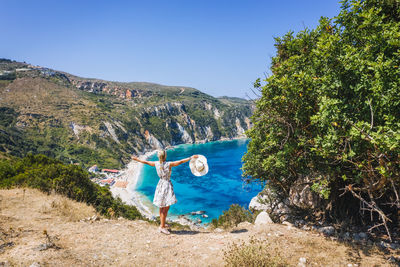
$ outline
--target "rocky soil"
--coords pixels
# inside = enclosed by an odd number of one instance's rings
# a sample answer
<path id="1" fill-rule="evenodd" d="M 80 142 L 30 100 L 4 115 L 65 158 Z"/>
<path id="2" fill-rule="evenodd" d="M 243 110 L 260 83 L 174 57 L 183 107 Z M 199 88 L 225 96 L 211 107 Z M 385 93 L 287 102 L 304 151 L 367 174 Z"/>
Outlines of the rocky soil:
<path id="1" fill-rule="evenodd" d="M 247 242 L 253 237 L 269 244 L 271 248 L 293 266 L 365 266 L 396 266 L 392 262 L 400 253 L 389 249 L 384 251 L 373 245 L 351 245 L 335 241 L 325 237 L 321 233 L 301 230 L 290 225 L 267 223 L 254 224 L 243 223 L 231 231 L 205 229 L 196 231 L 180 228 L 173 229 L 171 235 L 167 236 L 159 233 L 157 225 L 142 220 L 132 221 L 121 219 L 107 220 L 96 215 L 94 209 L 84 204 L 75 202 L 57 195 L 47 195 L 32 189 L 14 189 L 10 190 L 0 190 L 0 266 L 60 266 L 161 266 L 221 266 L 225 264 L 224 255 L 233 243 Z"/>

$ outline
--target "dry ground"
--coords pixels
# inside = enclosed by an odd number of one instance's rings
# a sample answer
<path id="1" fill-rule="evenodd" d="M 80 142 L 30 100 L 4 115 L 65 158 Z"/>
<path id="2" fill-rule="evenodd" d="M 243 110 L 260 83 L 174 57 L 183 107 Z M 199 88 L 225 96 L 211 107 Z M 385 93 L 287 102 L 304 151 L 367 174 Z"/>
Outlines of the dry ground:
<path id="1" fill-rule="evenodd" d="M 35 262 L 43 266 L 199 266 L 224 266 L 224 253 L 232 243 L 247 242 L 252 236 L 268 243 L 271 249 L 285 259 L 289 265 L 296 266 L 301 256 L 307 259 L 307 266 L 347 266 L 351 263 L 360 266 L 391 266 L 387 260 L 390 255 L 385 255 L 374 246 L 355 247 L 332 241 L 316 233 L 303 231 L 298 229 L 276 224 L 257 226 L 249 224 L 242 224 L 234 231 L 215 232 L 210 230 L 195 231 L 185 230 L 175 230 L 169 237 L 158 233 L 157 226 L 144 221 L 113 220 L 101 219 L 97 221 L 79 221 L 95 214 L 94 208 L 56 195 L 46 195 L 33 189 L 13 189 L 11 190 L 0 190 L 0 266 L 6 262 L 12 266 L 28 266 Z M 39 246 L 46 243 L 45 230 L 56 246 L 40 251 Z"/>

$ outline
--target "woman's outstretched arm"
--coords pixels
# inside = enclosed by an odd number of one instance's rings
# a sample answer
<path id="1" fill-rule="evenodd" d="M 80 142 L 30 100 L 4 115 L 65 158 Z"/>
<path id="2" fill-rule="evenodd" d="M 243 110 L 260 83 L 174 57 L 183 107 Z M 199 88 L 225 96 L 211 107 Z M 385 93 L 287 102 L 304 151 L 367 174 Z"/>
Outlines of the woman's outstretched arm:
<path id="1" fill-rule="evenodd" d="M 134 160 L 142 163 L 145 164 L 149 165 L 154 167 L 155 166 L 155 162 L 151 161 L 142 160 L 137 157 L 133 156 L 131 156 L 132 160 Z"/>
<path id="2" fill-rule="evenodd" d="M 198 158 L 198 155 L 193 155 L 193 156 L 177 161 L 172 162 L 170 163 L 170 167 L 174 167 L 184 163 L 187 162 L 193 158 Z"/>

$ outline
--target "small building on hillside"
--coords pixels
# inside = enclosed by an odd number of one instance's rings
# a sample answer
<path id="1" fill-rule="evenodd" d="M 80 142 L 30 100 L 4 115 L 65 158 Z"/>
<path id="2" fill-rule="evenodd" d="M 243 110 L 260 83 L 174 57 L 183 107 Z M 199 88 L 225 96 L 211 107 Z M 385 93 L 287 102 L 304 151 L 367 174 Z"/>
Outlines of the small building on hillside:
<path id="1" fill-rule="evenodd" d="M 99 184 L 102 185 L 107 185 L 112 186 L 115 182 L 115 180 L 111 178 L 107 178 L 109 179 L 100 180 Z"/>
<path id="2" fill-rule="evenodd" d="M 107 173 L 118 174 L 120 171 L 119 170 L 111 169 L 102 169 L 102 172 Z"/>
<path id="3" fill-rule="evenodd" d="M 98 167 L 96 166 L 98 165 L 94 165 L 87 170 L 90 172 L 95 173 L 99 171 Z"/>

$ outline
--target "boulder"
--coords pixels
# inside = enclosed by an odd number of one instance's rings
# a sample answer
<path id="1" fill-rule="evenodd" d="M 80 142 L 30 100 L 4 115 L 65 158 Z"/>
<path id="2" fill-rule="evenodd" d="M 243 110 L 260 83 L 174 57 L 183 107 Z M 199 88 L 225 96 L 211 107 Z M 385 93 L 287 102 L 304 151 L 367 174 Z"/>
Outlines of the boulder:
<path id="1" fill-rule="evenodd" d="M 298 209 L 307 210 L 311 210 L 317 212 L 321 206 L 322 201 L 323 201 L 321 197 L 311 189 L 312 183 L 310 177 L 305 176 L 300 178 L 292 185 L 286 198 L 276 193 L 276 191 L 267 186 L 256 196 L 251 199 L 249 206 L 249 210 L 253 211 L 265 211 L 273 218 L 282 222 L 293 219 L 293 217 Z"/>
<path id="2" fill-rule="evenodd" d="M 321 233 L 322 233 L 327 236 L 330 236 L 335 234 L 335 228 L 332 226 L 325 226 L 327 227 L 322 227 L 317 230 Z"/>
<path id="3" fill-rule="evenodd" d="M 258 196 L 253 197 L 249 205 L 249 210 L 253 211 L 265 211 L 272 216 L 282 221 L 287 220 L 290 212 L 288 205 L 289 202 L 288 199 L 281 201 L 274 191 L 267 187 L 257 195 Z"/>
<path id="4" fill-rule="evenodd" d="M 273 223 L 273 222 L 267 212 L 263 211 L 257 216 L 257 217 L 255 221 L 255 225 L 268 224 Z"/>
<path id="5" fill-rule="evenodd" d="M 368 239 L 368 235 L 366 233 L 362 232 L 358 233 L 354 233 L 353 236 L 353 240 L 357 242 L 363 241 L 367 241 Z"/>
<path id="6" fill-rule="evenodd" d="M 312 184 L 307 177 L 306 177 L 296 181 L 294 185 L 290 188 L 289 195 L 290 206 L 291 205 L 297 207 L 301 209 L 315 209 L 319 207 L 321 199 L 318 194 L 311 190 L 311 186 Z"/>
<path id="7" fill-rule="evenodd" d="M 254 211 L 257 210 L 266 210 L 270 209 L 270 205 L 266 203 L 265 196 L 261 196 L 259 193 L 258 195 L 252 198 L 249 204 L 249 209 Z"/>
<path id="8" fill-rule="evenodd" d="M 379 244 L 379 246 L 381 246 L 383 248 L 390 248 L 394 250 L 400 249 L 400 245 L 395 243 L 390 243 L 383 241 L 382 240 Z"/>
<path id="9" fill-rule="evenodd" d="M 368 239 L 368 235 L 366 233 L 362 232 L 358 233 L 358 236 L 362 239 Z"/>

